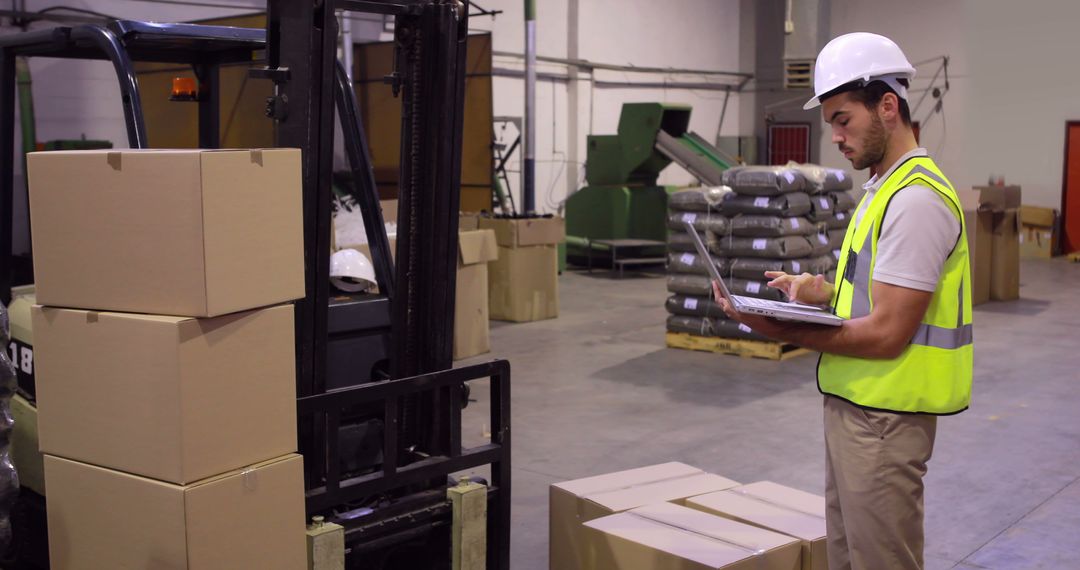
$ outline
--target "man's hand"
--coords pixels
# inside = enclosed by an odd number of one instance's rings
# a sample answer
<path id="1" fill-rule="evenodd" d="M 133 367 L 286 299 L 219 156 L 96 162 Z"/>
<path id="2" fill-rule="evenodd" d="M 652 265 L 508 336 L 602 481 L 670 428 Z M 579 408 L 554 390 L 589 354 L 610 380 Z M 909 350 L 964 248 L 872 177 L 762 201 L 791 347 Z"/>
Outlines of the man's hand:
<path id="1" fill-rule="evenodd" d="M 777 271 L 767 271 L 764 276 L 769 278 L 768 286 L 781 290 L 787 297 L 790 302 L 798 302 L 813 305 L 827 305 L 831 303 L 833 292 L 833 285 L 826 282 L 823 275 L 813 275 L 806 273 L 799 275 L 791 275 Z"/>

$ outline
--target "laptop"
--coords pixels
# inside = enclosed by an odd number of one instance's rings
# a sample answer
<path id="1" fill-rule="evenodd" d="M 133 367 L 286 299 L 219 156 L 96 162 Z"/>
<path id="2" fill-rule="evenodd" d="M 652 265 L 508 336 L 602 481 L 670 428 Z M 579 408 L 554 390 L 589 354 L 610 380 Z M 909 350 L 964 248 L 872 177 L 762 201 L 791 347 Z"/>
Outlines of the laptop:
<path id="1" fill-rule="evenodd" d="M 842 325 L 843 319 L 820 307 L 798 303 L 791 303 L 767 300 L 735 295 L 731 294 L 723 280 L 699 234 L 690 223 L 684 222 L 685 230 L 691 235 L 697 251 L 707 266 L 712 279 L 718 283 L 718 287 L 723 298 L 738 312 L 760 315 L 783 320 L 795 321 L 837 326 Z"/>

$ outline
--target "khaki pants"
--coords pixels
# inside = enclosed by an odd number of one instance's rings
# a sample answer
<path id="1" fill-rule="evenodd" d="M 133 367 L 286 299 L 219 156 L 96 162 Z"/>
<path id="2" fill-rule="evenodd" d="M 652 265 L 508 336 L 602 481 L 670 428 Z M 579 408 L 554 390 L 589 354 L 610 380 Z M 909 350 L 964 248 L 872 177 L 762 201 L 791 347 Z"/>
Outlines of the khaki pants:
<path id="1" fill-rule="evenodd" d="M 922 570 L 923 566 L 923 480 L 932 451 L 936 428 L 936 416 L 921 414 L 898 414 L 863 409 L 837 397 L 824 396 L 824 422 L 826 449 L 827 554 L 830 570 Z"/>

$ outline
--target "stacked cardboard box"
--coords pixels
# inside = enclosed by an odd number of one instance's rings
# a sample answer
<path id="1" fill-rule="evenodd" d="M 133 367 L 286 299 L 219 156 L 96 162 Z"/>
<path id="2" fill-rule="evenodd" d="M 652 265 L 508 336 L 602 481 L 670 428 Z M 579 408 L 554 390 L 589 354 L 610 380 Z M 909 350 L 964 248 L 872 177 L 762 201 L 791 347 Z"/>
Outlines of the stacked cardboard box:
<path id="1" fill-rule="evenodd" d="M 550 492 L 550 567 L 554 570 L 658 570 L 662 568 L 822 570 L 826 568 L 824 498 L 769 482 L 740 485 L 728 479 L 679 463 L 667 463 L 551 485 Z"/>
<path id="2" fill-rule="evenodd" d="M 40 446 L 43 451 L 52 567 L 57 568 L 296 568 L 305 566 L 302 458 L 295 454 L 295 350 L 292 306 L 283 303 L 304 295 L 299 151 L 282 149 L 246 151 L 109 151 L 31 153 L 28 162 L 38 304 L 33 311 Z"/>
<path id="3" fill-rule="evenodd" d="M 549 216 L 528 218 L 480 218 L 478 228 L 494 230 L 498 248 L 497 258 L 489 266 L 490 319 L 521 322 L 549 319 L 558 316 L 558 244 L 565 239 L 565 224 L 562 218 Z"/>
<path id="4" fill-rule="evenodd" d="M 1025 205 L 1020 208 L 1021 219 L 1020 254 L 1024 257 L 1051 258 L 1059 253 L 1060 219 L 1057 210 L 1053 209 Z"/>
<path id="5" fill-rule="evenodd" d="M 489 327 L 489 301 L 488 264 L 498 258 L 498 248 L 494 231 L 489 229 L 478 229 L 478 218 L 474 216 L 461 216 L 459 228 L 459 251 L 455 295 L 455 312 L 453 354 L 455 360 L 490 352 Z"/>
<path id="6" fill-rule="evenodd" d="M 1019 269 L 1021 218 L 1020 212 L 1021 198 L 1021 188 L 1016 186 L 988 186 L 957 191 L 964 211 L 972 268 L 972 290 L 973 304 L 979 304 L 989 300 L 1006 301 L 1019 299 Z"/>
<path id="7" fill-rule="evenodd" d="M 669 197 L 668 290 L 675 295 L 668 298 L 668 331 L 707 336 L 765 340 L 746 326 L 727 320 L 712 299 L 706 262 L 716 265 L 733 294 L 783 301 L 780 291 L 767 287 L 766 271 L 823 274 L 832 280 L 848 223 L 856 206 L 849 176 L 843 171 L 811 165 L 791 165 L 782 167 L 736 167 L 724 173 L 725 188 L 687 189 Z M 709 246 L 711 260 L 701 260 L 684 229 L 689 222 Z"/>

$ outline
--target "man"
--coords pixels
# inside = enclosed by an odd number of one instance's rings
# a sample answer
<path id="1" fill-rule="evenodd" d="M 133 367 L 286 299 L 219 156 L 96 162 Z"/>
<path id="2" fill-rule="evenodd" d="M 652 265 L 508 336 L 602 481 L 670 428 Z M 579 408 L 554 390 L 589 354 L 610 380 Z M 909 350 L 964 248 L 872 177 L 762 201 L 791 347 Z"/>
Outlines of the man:
<path id="1" fill-rule="evenodd" d="M 872 177 L 843 242 L 835 286 L 819 275 L 768 272 L 769 285 L 785 292 L 792 301 L 829 306 L 846 321 L 839 327 L 787 322 L 734 312 L 714 289 L 714 295 L 728 316 L 767 336 L 822 352 L 817 371 L 819 389 L 824 395 L 824 421 L 826 448 L 827 552 L 830 569 L 881 570 L 923 568 L 923 480 L 934 443 L 937 416 L 963 412 L 969 405 L 973 364 L 969 259 L 961 206 L 950 183 L 914 139 L 906 91 L 915 71 L 898 46 L 886 37 L 857 32 L 833 39 L 820 53 L 815 66 L 815 96 L 804 108 L 822 106 L 823 118 L 832 129 L 832 141 L 857 170 L 871 168 Z"/>

